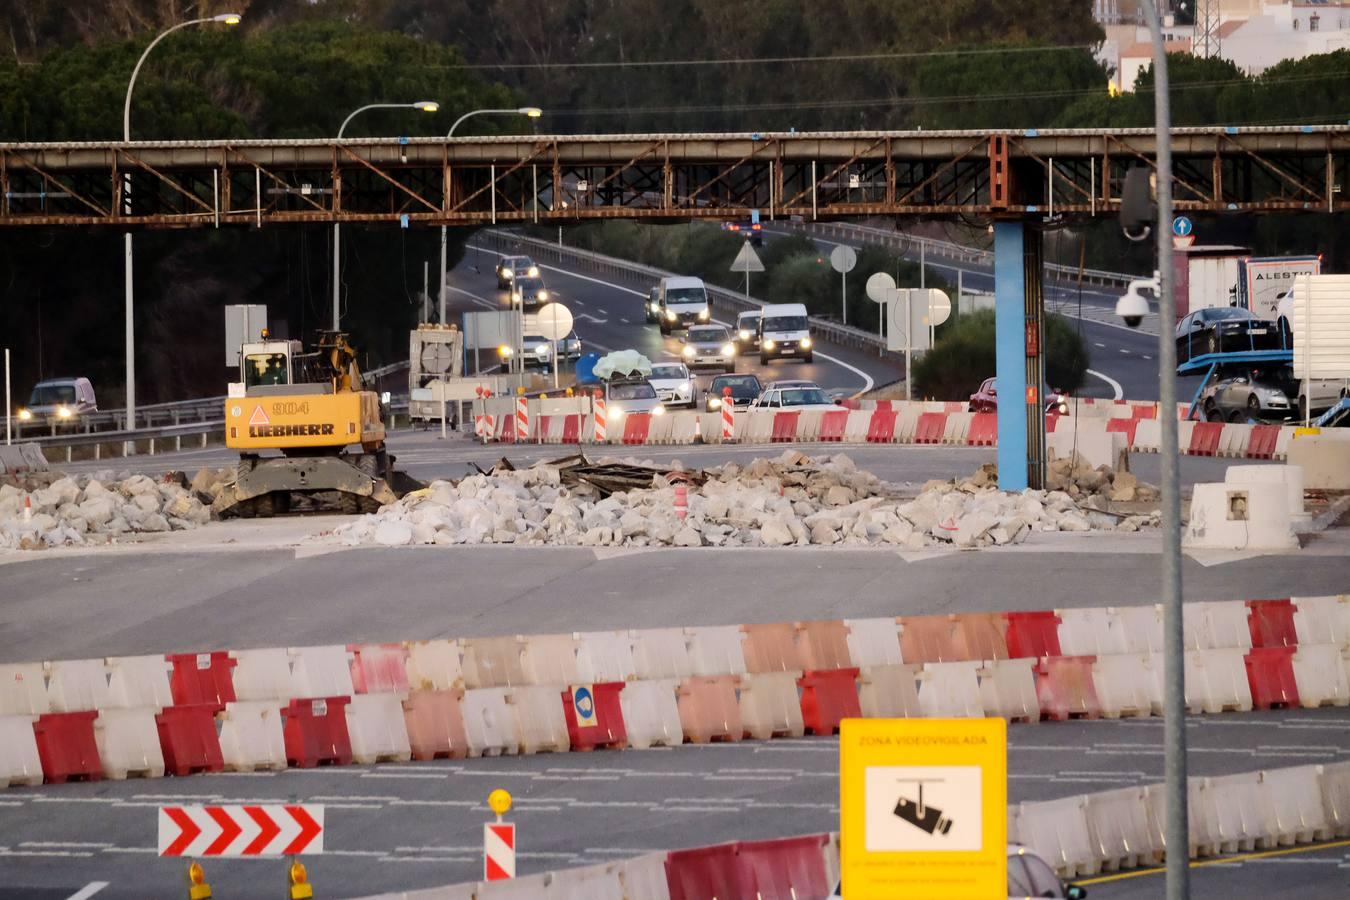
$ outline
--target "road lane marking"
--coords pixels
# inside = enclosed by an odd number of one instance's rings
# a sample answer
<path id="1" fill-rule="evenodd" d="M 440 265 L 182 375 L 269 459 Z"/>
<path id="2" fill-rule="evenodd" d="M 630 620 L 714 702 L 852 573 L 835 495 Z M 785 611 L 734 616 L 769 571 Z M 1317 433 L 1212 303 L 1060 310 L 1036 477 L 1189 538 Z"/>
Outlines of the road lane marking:
<path id="1" fill-rule="evenodd" d="M 1095 347 L 1101 348 L 1105 348 L 1107 346 L 1103 343 L 1097 342 L 1093 342 Z"/>
<path id="2" fill-rule="evenodd" d="M 99 881 L 95 881 L 89 883 L 75 893 L 69 896 L 66 900 L 87 900 L 97 894 L 105 888 L 109 886 L 109 882 Z"/>
<path id="3" fill-rule="evenodd" d="M 1107 383 L 1111 388 L 1114 395 L 1113 399 L 1118 400 L 1123 399 L 1124 394 L 1123 389 L 1120 383 L 1114 379 L 1100 372 L 1090 369 L 1086 369 L 1087 374 L 1091 375 Z"/>
<path id="4" fill-rule="evenodd" d="M 1216 866 L 1231 866 L 1245 862 L 1304 853 L 1317 852 L 1345 847 L 1350 847 L 1350 840 L 1341 840 L 1327 843 L 1307 845 L 1297 847 L 1220 857 L 1208 860 L 1190 862 L 1188 868 L 1195 869 Z M 1152 875 L 1165 874 L 1165 867 L 1150 868 L 1087 879 L 1079 879 L 1074 882 L 1084 886 L 1111 882 Z"/>

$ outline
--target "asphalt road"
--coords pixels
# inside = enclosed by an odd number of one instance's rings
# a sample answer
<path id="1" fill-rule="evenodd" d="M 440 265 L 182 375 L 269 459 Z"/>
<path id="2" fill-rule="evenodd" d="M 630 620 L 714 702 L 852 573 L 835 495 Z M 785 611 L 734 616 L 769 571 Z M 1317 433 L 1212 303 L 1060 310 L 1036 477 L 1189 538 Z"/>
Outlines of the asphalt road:
<path id="1" fill-rule="evenodd" d="M 481 824 L 491 818 L 484 801 L 489 790 L 503 786 L 515 797 L 519 874 L 597 863 L 678 847 L 838 829 L 838 741 L 829 737 L 631 751 L 517 757 L 194 777 L 180 780 L 108 782 L 13 790 L 0 794 L 0 885 L 0 898 L 65 897 L 93 881 L 107 882 L 99 899 L 178 896 L 184 864 L 155 856 L 156 807 L 168 803 L 295 801 L 326 804 L 325 855 L 306 860 L 317 896 L 338 898 L 472 880 L 481 872 Z M 1161 719 L 1011 725 L 1009 732 L 1010 802 L 1041 800 L 1162 780 Z M 1224 715 L 1189 719 L 1192 775 L 1203 776 L 1280 766 L 1350 760 L 1349 721 L 1344 710 L 1328 710 Z M 218 898 L 275 897 L 284 880 L 283 862 L 210 860 L 204 863 Z M 1307 896 L 1326 897 L 1345 877 L 1335 867 L 1307 866 L 1302 871 Z M 1093 896 L 1157 897 L 1157 878 L 1093 890 Z M 1247 876 L 1249 886 L 1278 885 L 1289 867 L 1259 869 Z"/>

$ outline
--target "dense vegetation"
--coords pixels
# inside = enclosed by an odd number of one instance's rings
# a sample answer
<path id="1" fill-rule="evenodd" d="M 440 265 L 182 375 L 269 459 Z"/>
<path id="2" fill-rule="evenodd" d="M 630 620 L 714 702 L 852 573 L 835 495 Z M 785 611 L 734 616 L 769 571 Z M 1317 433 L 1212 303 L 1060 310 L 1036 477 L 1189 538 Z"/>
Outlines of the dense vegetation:
<path id="1" fill-rule="evenodd" d="M 995 316 L 993 310 L 982 310 L 962 317 L 950 327 L 940 331 L 934 348 L 919 359 L 914 366 L 915 395 L 940 399 L 964 399 L 975 392 L 983 380 L 995 374 Z M 1046 313 L 1045 321 L 1046 380 L 1049 388 L 1071 393 L 1078 390 L 1085 380 L 1088 364 L 1086 344 L 1073 323 L 1058 314 Z"/>

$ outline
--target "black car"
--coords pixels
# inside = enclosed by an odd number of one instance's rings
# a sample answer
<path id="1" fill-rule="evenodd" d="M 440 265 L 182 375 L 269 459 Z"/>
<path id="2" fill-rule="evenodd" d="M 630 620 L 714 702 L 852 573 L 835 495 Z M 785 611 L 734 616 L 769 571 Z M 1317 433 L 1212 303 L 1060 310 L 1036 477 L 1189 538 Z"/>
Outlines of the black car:
<path id="1" fill-rule="evenodd" d="M 1257 317 L 1247 309 L 1238 307 L 1216 307 L 1197 310 L 1184 317 L 1176 327 L 1177 358 L 1179 363 L 1207 354 L 1282 349 L 1282 338 L 1275 323 Z"/>
<path id="2" fill-rule="evenodd" d="M 715 411 L 722 407 L 725 388 L 730 389 L 733 406 L 742 408 L 747 407 L 759 396 L 763 388 L 758 378 L 752 374 L 723 374 L 713 378 L 708 388 L 704 393 L 706 411 Z"/>

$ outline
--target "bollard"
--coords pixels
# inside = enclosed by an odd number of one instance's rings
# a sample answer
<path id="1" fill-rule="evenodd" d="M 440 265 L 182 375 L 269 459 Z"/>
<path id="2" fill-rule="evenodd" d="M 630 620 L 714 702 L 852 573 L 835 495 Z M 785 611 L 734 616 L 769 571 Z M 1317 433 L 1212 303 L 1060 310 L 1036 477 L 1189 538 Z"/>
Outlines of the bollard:
<path id="1" fill-rule="evenodd" d="M 497 818 L 496 823 L 486 823 L 484 827 L 484 881 L 499 881 L 515 879 L 516 836 L 514 823 L 503 822 L 502 816 L 510 810 L 512 801 L 509 793 L 502 789 L 496 789 L 489 794 L 488 803 Z"/>
<path id="2" fill-rule="evenodd" d="M 723 391 L 722 414 L 722 436 L 723 442 L 731 442 L 734 438 L 734 403 L 730 387 L 725 387 Z"/>
<path id="3" fill-rule="evenodd" d="M 187 870 L 187 877 L 189 890 L 188 894 L 189 900 L 209 900 L 212 896 L 212 890 L 210 884 L 205 881 L 204 870 L 198 862 L 191 860 Z"/>
<path id="4" fill-rule="evenodd" d="M 603 393 L 597 388 L 594 392 L 594 443 L 605 443 L 607 438 L 606 431 L 607 422 L 606 413 L 606 406 Z"/>
<path id="5" fill-rule="evenodd" d="M 313 896 L 313 889 L 308 880 L 306 866 L 293 856 L 288 871 L 288 875 L 290 884 L 289 889 L 290 900 L 310 900 Z"/>
<path id="6" fill-rule="evenodd" d="M 674 503 L 676 515 L 680 520 L 684 520 L 687 516 L 688 510 L 688 489 L 686 484 L 678 484 L 674 486 Z"/>

